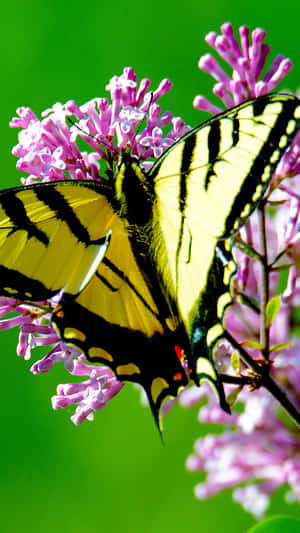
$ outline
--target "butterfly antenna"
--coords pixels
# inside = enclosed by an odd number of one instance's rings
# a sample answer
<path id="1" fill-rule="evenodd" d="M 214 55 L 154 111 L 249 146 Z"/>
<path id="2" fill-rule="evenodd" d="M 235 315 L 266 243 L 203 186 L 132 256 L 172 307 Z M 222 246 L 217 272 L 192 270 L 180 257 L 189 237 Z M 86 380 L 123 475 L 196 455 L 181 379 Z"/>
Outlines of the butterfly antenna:
<path id="1" fill-rule="evenodd" d="M 86 135 L 91 136 L 93 139 L 94 137 L 94 135 L 93 135 L 89 132 L 84 131 L 78 124 L 69 117 L 67 117 L 67 121 L 73 126 L 74 126 L 79 130 Z"/>
<path id="2" fill-rule="evenodd" d="M 146 112 L 145 110 L 145 114 L 149 114 L 148 113 L 153 101 L 153 95 L 154 97 L 153 91 L 151 91 L 150 96 L 150 98 L 148 106 Z M 146 117 L 145 115 L 143 119 L 138 125 L 138 126 L 137 130 L 136 135 L 140 133 L 141 128 L 144 121 L 145 119 L 146 121 Z"/>
<path id="3" fill-rule="evenodd" d="M 132 143 L 132 145 L 135 145 L 136 147 L 136 138 L 139 133 L 140 133 L 142 126 L 143 122 L 148 119 L 147 118 L 145 115 L 144 117 L 140 123 L 138 124 L 137 129 L 134 136 Z M 151 91 L 150 96 L 150 98 L 148 106 L 146 111 L 145 114 L 147 113 L 148 114 L 150 108 L 153 101 L 153 91 Z"/>
<path id="4" fill-rule="evenodd" d="M 113 182 L 114 180 L 114 170 L 115 154 L 114 149 L 110 145 L 105 143 L 105 141 L 99 141 L 96 137 L 95 135 L 88 131 L 86 131 L 82 128 L 75 122 L 69 117 L 67 117 L 67 119 L 70 124 L 74 126 L 85 135 L 90 137 L 96 141 L 98 145 L 103 147 L 104 150 L 106 150 L 106 156 L 105 158 L 107 163 L 107 167 L 105 171 L 104 171 L 107 176 L 109 181 Z"/>
<path id="5" fill-rule="evenodd" d="M 100 143 L 96 138 L 91 132 L 87 131 L 86 131 L 82 128 L 74 121 L 69 117 L 67 117 L 68 122 L 73 126 L 75 127 L 85 135 L 90 137 L 97 140 L 95 141 L 102 145 L 106 150 L 110 150 L 111 148 L 110 146 L 105 144 L 105 142 L 101 141 Z"/>

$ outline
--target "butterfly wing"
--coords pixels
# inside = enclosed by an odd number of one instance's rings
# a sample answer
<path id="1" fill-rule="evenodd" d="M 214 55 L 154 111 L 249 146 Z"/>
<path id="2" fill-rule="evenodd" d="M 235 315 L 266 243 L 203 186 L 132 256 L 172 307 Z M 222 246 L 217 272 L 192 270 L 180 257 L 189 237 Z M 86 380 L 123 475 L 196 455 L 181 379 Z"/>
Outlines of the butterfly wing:
<path id="1" fill-rule="evenodd" d="M 225 311 L 232 302 L 230 283 L 237 269 L 231 251 L 230 237 L 244 224 L 262 197 L 278 161 L 299 127 L 299 99 L 285 95 L 268 95 L 241 105 L 209 120 L 198 128 L 189 132 L 154 164 L 150 174 L 153 181 L 154 193 L 152 255 L 166 294 L 176 302 L 190 340 L 191 351 L 189 359 L 193 379 L 197 382 L 203 379 L 210 381 L 218 393 L 221 405 L 228 410 L 223 391 L 213 362 L 213 347 L 224 332 L 223 319 Z"/>
<path id="2" fill-rule="evenodd" d="M 176 325 L 163 305 L 159 305 L 153 295 L 157 289 L 149 282 L 145 283 L 145 275 L 140 269 L 128 237 L 128 233 L 124 224 L 119 218 L 115 218 L 111 231 L 111 240 L 107 251 L 97 271 L 86 288 L 75 298 L 65 294 L 61 302 L 62 309 L 55 313 L 53 320 L 56 324 L 63 339 L 74 344 L 84 351 L 89 360 L 104 363 L 110 366 L 119 380 L 136 382 L 143 386 L 147 394 L 154 418 L 160 428 L 159 411 L 162 401 L 168 396 L 177 396 L 179 388 L 187 384 L 187 379 L 176 353 L 176 346 L 182 346 L 181 336 Z"/>
<path id="3" fill-rule="evenodd" d="M 178 325 L 172 318 L 158 288 L 153 285 L 138 264 L 130 241 L 126 224 L 118 215 L 113 205 L 112 192 L 105 185 L 93 182 L 67 182 L 47 183 L 7 190 L 0 193 L 0 294 L 32 302 L 48 299 L 64 288 L 63 296 L 52 318 L 63 340 L 80 348 L 91 361 L 104 363 L 110 366 L 120 380 L 140 383 L 146 391 L 155 420 L 159 426 L 159 408 L 164 398 L 169 395 L 176 396 L 179 388 L 188 382 L 176 352 L 176 344 L 182 345 Z"/>
<path id="4" fill-rule="evenodd" d="M 72 294 L 76 294 L 82 290 L 94 273 L 108 246 L 109 237 L 95 222 L 99 208 L 108 224 L 112 214 L 108 212 L 105 197 L 97 194 L 91 186 L 82 186 L 78 183 L 61 182 L 60 184 L 40 184 L 1 191 L 0 199 L 0 291 L 2 295 L 22 300 L 41 301 L 51 297 L 56 294 L 63 288 Z M 85 211 L 89 212 L 88 218 Z"/>

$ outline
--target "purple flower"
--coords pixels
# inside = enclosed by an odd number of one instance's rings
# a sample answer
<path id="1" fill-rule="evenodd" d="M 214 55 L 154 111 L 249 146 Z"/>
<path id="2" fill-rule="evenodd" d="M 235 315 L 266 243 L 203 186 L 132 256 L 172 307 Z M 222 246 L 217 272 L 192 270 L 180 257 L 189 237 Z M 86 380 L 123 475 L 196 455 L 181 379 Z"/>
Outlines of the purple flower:
<path id="1" fill-rule="evenodd" d="M 189 129 L 181 119 L 176 118 L 169 112 L 161 114 L 161 108 L 156 102 L 172 88 L 170 80 L 163 80 L 155 92 L 146 92 L 151 82 L 146 79 L 142 80 L 138 89 L 135 73 L 132 68 L 126 68 L 120 77 L 115 76 L 107 87 L 111 94 L 111 104 L 107 98 L 96 98 L 79 107 L 73 100 L 63 104 L 56 104 L 42 114 L 43 119 L 39 120 L 30 109 L 22 107 L 16 110 L 20 118 L 15 118 L 10 122 L 11 127 L 22 127 L 23 129 L 19 134 L 19 143 L 13 148 L 13 154 L 19 158 L 17 168 L 31 175 L 22 182 L 26 184 L 33 183 L 37 180 L 50 181 L 65 179 L 69 177 L 73 179 L 99 179 L 100 159 L 108 164 L 108 153 L 116 164 L 122 150 L 130 147 L 132 154 L 138 156 L 141 161 L 154 157 L 181 137 Z M 80 152 L 76 142 L 79 136 L 88 144 L 89 152 Z M 73 117 L 79 122 L 75 125 L 68 124 L 68 118 Z M 136 134 L 136 130 L 139 125 L 145 124 L 144 129 Z M 166 126 L 171 126 L 166 134 L 163 131 Z"/>
<path id="2" fill-rule="evenodd" d="M 57 388 L 57 396 L 52 397 L 52 404 L 54 409 L 59 409 L 71 405 L 77 405 L 75 413 L 71 418 L 75 425 L 81 424 L 85 419 L 89 420 L 93 420 L 93 413 L 103 408 L 122 388 L 124 384 L 117 380 L 113 373 L 106 367 L 87 365 L 77 359 L 74 363 L 72 374 L 82 376 L 88 376 L 89 380 L 74 384 L 60 385 Z"/>
<path id="3" fill-rule="evenodd" d="M 266 94 L 273 90 L 291 69 L 292 65 L 291 60 L 280 55 L 276 56 L 270 67 L 260 80 L 270 48 L 264 41 L 266 34 L 264 30 L 257 28 L 252 32 L 252 42 L 250 42 L 250 29 L 245 26 L 239 27 L 240 45 L 235 37 L 231 23 L 226 23 L 221 26 L 222 36 L 211 31 L 206 37 L 206 41 L 232 69 L 232 76 L 230 77 L 211 54 L 207 54 L 201 57 L 198 64 L 200 69 L 212 76 L 217 82 L 213 88 L 213 93 L 221 99 L 226 108 L 231 108 L 248 99 Z M 215 114 L 223 110 L 215 106 L 202 95 L 197 95 L 194 101 L 194 107 Z"/>
<path id="4" fill-rule="evenodd" d="M 199 421 L 211 424 L 222 424 L 225 431 L 221 434 L 211 434 L 196 441 L 193 454 L 187 458 L 187 468 L 192 471 L 206 472 L 206 480 L 195 487 L 195 494 L 201 500 L 229 487 L 234 489 L 233 498 L 256 517 L 261 518 L 269 505 L 270 497 L 279 486 L 289 485 L 287 501 L 300 501 L 300 480 L 299 437 L 292 422 L 278 415 L 278 405 L 275 399 L 263 389 L 255 391 L 242 387 L 237 399 L 240 409 L 229 416 L 221 410 L 210 388 L 202 386 L 200 390 L 195 387 L 183 391 L 179 397 L 179 403 L 186 407 L 199 404 Z M 277 294 L 281 269 L 287 269 L 286 288 L 282 290 L 281 305 L 270 329 L 270 344 L 275 347 L 271 354 L 271 373 L 282 386 L 296 406 L 300 407 L 300 384 L 299 341 L 295 338 L 291 319 L 293 311 L 299 304 L 300 284 L 299 276 L 300 238 L 300 189 L 297 180 L 285 180 L 300 174 L 300 138 L 298 134 L 278 165 L 272 181 L 274 192 L 268 199 L 274 203 L 266 215 L 266 233 L 268 261 L 279 267 L 269 274 L 269 300 Z M 224 105 L 229 108 L 248 99 L 267 93 L 273 89 L 291 68 L 291 61 L 279 55 L 275 58 L 266 73 L 262 74 L 270 47 L 264 43 L 265 32 L 257 27 L 252 33 L 252 44 L 249 38 L 249 27 L 240 27 L 240 45 L 235 37 L 230 23 L 221 26 L 222 35 L 207 34 L 206 41 L 232 69 L 232 77 L 228 76 L 214 57 L 208 54 L 199 59 L 199 67 L 213 77 L 217 82 L 213 89 L 214 94 L 220 97 Z M 258 306 L 260 301 L 261 265 L 258 261 L 237 248 L 238 273 L 234 281 L 234 304 L 226 315 L 226 328 L 235 339 L 242 343 L 250 338 L 259 341 L 260 315 L 254 304 L 246 306 L 241 296 L 245 294 Z M 241 239 L 255 250 L 261 251 L 258 236 L 259 231 L 257 215 L 255 213 L 240 232 Z M 232 366 L 233 348 L 222 341 L 216 349 L 216 365 L 221 364 L 220 372 L 235 375 L 235 370 Z M 215 114 L 222 111 L 202 96 L 196 96 L 194 103 L 196 108 Z M 246 350 L 255 358 L 262 357 L 259 351 L 253 347 Z M 235 388 L 231 385 L 226 385 L 228 395 Z M 293 341 L 292 347 L 279 346 L 289 342 Z M 242 362 L 240 373 L 245 375 L 245 367 Z"/>
<path id="5" fill-rule="evenodd" d="M 194 471 L 206 472 L 206 480 L 196 486 L 195 491 L 196 496 L 201 499 L 211 496 L 224 489 L 237 487 L 233 493 L 234 499 L 242 504 L 245 509 L 253 514 L 258 518 L 262 517 L 269 503 L 270 497 L 277 488 L 286 484 L 290 485 L 289 500 L 300 500 L 300 467 L 298 455 L 299 441 L 296 434 L 289 430 L 289 426 L 280 421 L 276 414 L 276 402 L 271 396 L 263 391 L 256 391 L 255 395 L 243 390 L 238 400 L 244 405 L 244 411 L 240 414 L 234 414 L 234 419 L 227 415 L 222 415 L 218 405 L 200 408 L 199 418 L 202 422 L 211 423 L 222 423 L 227 429 L 221 434 L 211 434 L 196 441 L 193 454 L 188 457 L 186 465 L 189 470 Z M 185 391 L 180 401 L 184 402 Z"/>

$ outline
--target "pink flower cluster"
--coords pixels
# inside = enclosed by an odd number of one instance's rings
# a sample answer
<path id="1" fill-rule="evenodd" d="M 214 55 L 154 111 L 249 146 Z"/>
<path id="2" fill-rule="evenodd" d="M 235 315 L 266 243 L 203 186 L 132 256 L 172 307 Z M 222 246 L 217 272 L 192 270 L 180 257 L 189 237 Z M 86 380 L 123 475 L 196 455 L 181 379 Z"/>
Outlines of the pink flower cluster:
<path id="1" fill-rule="evenodd" d="M 187 458 L 187 468 L 192 471 L 206 472 L 206 480 L 195 487 L 195 496 L 201 500 L 227 488 L 234 488 L 233 498 L 258 518 L 262 517 L 268 506 L 271 494 L 280 486 L 287 484 L 290 491 L 285 495 L 288 501 L 300 501 L 300 472 L 299 433 L 293 422 L 286 416 L 278 416 L 278 404 L 272 396 L 262 389 L 253 392 L 244 387 L 238 395 L 237 402 L 239 409 L 230 416 L 220 408 L 210 388 L 204 385 L 200 389 L 193 387 L 183 392 L 179 398 L 179 403 L 186 407 L 200 404 L 199 421 L 208 424 L 220 424 L 225 428 L 222 434 L 210 434 L 197 440 L 192 454 Z M 300 303 L 300 190 L 299 186 L 300 156 L 300 140 L 299 133 L 278 166 L 272 182 L 278 187 L 269 198 L 270 209 L 266 218 L 266 226 L 268 261 L 278 268 L 269 274 L 270 299 L 278 292 L 278 284 L 282 284 L 281 304 L 270 330 L 271 356 L 271 373 L 282 386 L 293 403 L 300 407 L 300 342 L 295 335 L 293 324 L 293 313 Z M 223 24 L 221 37 L 210 32 L 206 40 L 233 69 L 232 80 L 223 72 L 215 59 L 211 55 L 200 58 L 199 67 L 210 73 L 218 82 L 214 90 L 226 106 L 231 107 L 246 98 L 268 93 L 291 67 L 291 61 L 280 56 L 275 59 L 261 82 L 257 81 L 269 52 L 269 47 L 262 42 L 266 32 L 257 28 L 252 33 L 252 46 L 249 46 L 249 28 L 240 27 L 241 50 L 235 38 L 230 24 Z M 238 271 L 235 281 L 235 303 L 226 315 L 226 328 L 240 343 L 250 338 L 259 341 L 259 311 L 261 266 L 257 260 L 237 249 Z M 231 365 L 233 349 L 227 342 L 221 342 L 217 349 L 216 360 L 220 372 L 235 374 Z M 240 233 L 244 242 L 259 252 L 257 215 L 255 213 Z M 196 107 L 215 113 L 219 111 L 201 97 L 196 97 Z M 246 294 L 252 306 L 239 303 L 242 294 Z M 259 356 L 258 349 L 248 348 L 254 358 Z M 231 393 L 232 386 L 226 385 L 227 393 Z M 291 341 L 293 346 L 283 348 Z M 281 181 L 287 177 L 296 177 L 289 180 Z M 242 364 L 242 374 L 246 374 Z"/>
<path id="2" fill-rule="evenodd" d="M 112 164 L 118 162 L 119 153 L 130 147 L 131 154 L 150 165 L 149 158 L 157 158 L 167 148 L 177 140 L 189 129 L 181 118 L 175 117 L 169 112 L 161 113 L 161 106 L 157 104 L 158 100 L 171 89 L 172 84 L 168 79 L 163 80 L 155 91 L 147 92 L 150 85 L 150 79 L 143 79 L 137 89 L 137 78 L 133 68 L 125 68 L 121 76 L 114 76 L 106 88 L 111 93 L 111 104 L 108 98 L 95 98 L 80 107 L 73 101 L 69 101 L 64 105 L 57 103 L 51 108 L 42 113 L 43 119 L 39 120 L 31 109 L 24 107 L 17 109 L 18 118 L 13 118 L 9 126 L 23 128 L 19 135 L 19 142 L 12 151 L 15 156 L 19 158 L 16 166 L 21 171 L 28 173 L 29 177 L 22 181 L 26 184 L 34 183 L 38 179 L 44 181 L 62 180 L 70 177 L 74 179 L 100 179 L 103 174 L 101 163 L 105 162 L 110 172 L 116 171 Z M 81 152 L 77 145 L 77 137 L 81 137 L 90 148 L 89 152 Z M 143 131 L 137 132 L 137 127 L 145 125 Z M 75 117 L 76 124 L 71 125 Z M 164 133 L 167 125 L 169 131 Z M 71 122 L 67 121 L 72 117 Z"/>
<path id="3" fill-rule="evenodd" d="M 226 108 L 231 108 L 248 99 L 264 95 L 272 91 L 292 68 L 291 60 L 281 55 L 276 56 L 267 72 L 260 79 L 271 47 L 263 42 L 267 32 L 257 27 L 252 33 L 252 44 L 250 44 L 250 29 L 244 25 L 239 28 L 240 40 L 240 45 L 234 34 L 233 27 L 229 22 L 221 25 L 222 35 L 211 32 L 205 37 L 206 41 L 232 69 L 232 78 L 227 74 L 211 54 L 207 54 L 201 57 L 198 64 L 200 69 L 209 74 L 217 81 L 213 88 L 213 93 L 221 99 Z M 194 98 L 194 107 L 212 114 L 220 113 L 222 109 L 215 106 L 201 94 Z"/>

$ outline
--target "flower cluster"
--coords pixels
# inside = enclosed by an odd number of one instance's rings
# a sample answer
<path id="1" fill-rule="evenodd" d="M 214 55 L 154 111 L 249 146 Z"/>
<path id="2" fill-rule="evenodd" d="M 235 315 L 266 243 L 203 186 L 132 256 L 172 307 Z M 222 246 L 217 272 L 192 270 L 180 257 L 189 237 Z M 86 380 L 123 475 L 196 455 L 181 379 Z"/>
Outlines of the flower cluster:
<path id="1" fill-rule="evenodd" d="M 252 391 L 242 387 L 237 399 L 238 410 L 230 416 L 220 408 L 210 388 L 204 384 L 201 388 L 193 387 L 183 392 L 179 398 L 179 403 L 186 407 L 200 404 L 199 421 L 210 424 L 220 424 L 225 428 L 222 434 L 210 434 L 196 441 L 193 454 L 187 458 L 187 468 L 192 471 L 206 472 L 206 480 L 195 487 L 195 495 L 200 499 L 206 498 L 224 489 L 236 487 L 233 493 L 233 498 L 258 518 L 262 517 L 269 503 L 271 494 L 281 485 L 287 484 L 291 489 L 286 496 L 288 501 L 300 501 L 300 469 L 299 436 L 293 423 L 288 419 L 278 415 L 278 404 L 272 395 L 262 389 Z M 296 406 L 300 407 L 300 366 L 299 357 L 300 343 L 295 334 L 294 314 L 300 302 L 299 254 L 300 236 L 300 189 L 296 179 L 281 181 L 287 177 L 296 177 L 300 170 L 300 140 L 299 133 L 278 166 L 272 180 L 274 192 L 269 196 L 265 224 L 268 264 L 275 266 L 268 275 L 270 300 L 278 291 L 278 286 L 282 287 L 280 307 L 270 329 L 271 352 L 270 357 L 271 373 L 282 386 Z M 214 88 L 214 93 L 218 95 L 226 106 L 231 107 L 246 98 L 260 95 L 270 91 L 291 67 L 291 61 L 281 56 L 276 57 L 262 81 L 258 80 L 270 48 L 262 42 L 266 32 L 258 28 L 252 32 L 252 46 L 249 45 L 249 28 L 240 27 L 241 50 L 234 35 L 231 24 L 223 24 L 221 37 L 211 32 L 207 37 L 207 41 L 232 68 L 232 79 L 224 73 L 215 59 L 208 54 L 199 60 L 200 68 L 211 74 L 218 82 Z M 235 303 L 226 315 L 226 328 L 235 339 L 242 343 L 249 339 L 253 339 L 248 350 L 256 360 L 261 356 L 260 351 L 254 347 L 259 343 L 260 319 L 259 309 L 262 266 L 258 260 L 237 249 L 238 272 L 235 281 Z M 258 218 L 255 213 L 240 233 L 241 240 L 251 249 L 262 253 L 258 237 L 260 231 Z M 233 349 L 225 340 L 217 347 L 216 362 L 224 373 L 234 374 L 232 366 Z M 194 104 L 197 108 L 215 113 L 220 111 L 202 97 L 196 97 Z M 234 387 L 227 385 L 227 393 L 231 392 Z M 241 365 L 241 374 L 245 376 L 245 368 Z M 286 344 L 292 340 L 291 347 Z"/>
<path id="2" fill-rule="evenodd" d="M 292 68 L 291 60 L 281 55 L 276 56 L 267 72 L 263 76 L 263 80 L 260 79 L 271 47 L 263 42 L 267 32 L 257 27 L 252 33 L 252 44 L 250 44 L 250 31 L 248 27 L 242 25 L 239 29 L 241 43 L 240 46 L 234 34 L 232 24 L 226 23 L 221 26 L 222 36 L 211 31 L 206 37 L 206 41 L 232 69 L 232 78 L 227 74 L 211 54 L 202 55 L 198 64 L 200 69 L 209 74 L 217 81 L 213 88 L 213 93 L 220 98 L 226 108 L 231 108 L 248 99 L 261 96 L 271 92 Z M 215 106 L 201 94 L 194 98 L 194 107 L 212 114 L 220 113 L 222 109 Z"/>
<path id="3" fill-rule="evenodd" d="M 115 176 L 119 156 L 127 149 L 143 163 L 146 168 L 189 129 L 181 118 L 174 118 L 170 112 L 162 113 L 158 101 L 171 87 L 170 80 L 163 80 L 156 91 L 149 91 L 150 81 L 144 78 L 138 87 L 133 68 L 125 68 L 123 74 L 112 79 L 107 87 L 112 98 L 96 98 L 81 106 L 72 101 L 54 106 L 43 113 L 40 121 L 30 108 L 20 108 L 10 126 L 22 128 L 13 153 L 18 157 L 17 168 L 30 176 L 22 179 L 23 184 L 70 179 L 109 179 Z M 200 389 L 195 387 L 185 390 L 179 397 L 180 404 L 188 406 L 200 403 L 199 421 L 224 425 L 224 434 L 210 435 L 196 441 L 194 454 L 188 458 L 187 467 L 191 470 L 207 471 L 206 481 L 196 487 L 196 497 L 205 498 L 227 487 L 236 487 L 233 497 L 259 518 L 266 508 L 271 494 L 281 484 L 288 483 L 291 488 L 290 499 L 300 500 L 299 442 L 291 425 L 277 416 L 275 399 L 263 390 L 252 392 L 242 387 L 238 396 L 239 410 L 230 416 L 220 409 L 208 388 L 203 385 Z M 296 405 L 300 404 L 300 366 L 296 356 L 300 343 L 296 339 L 292 347 L 282 347 L 293 335 L 293 314 L 299 302 L 300 193 L 295 180 L 283 181 L 285 177 L 294 177 L 300 172 L 300 139 L 298 135 L 278 166 L 273 179 L 272 216 L 267 214 L 266 225 L 269 264 L 273 262 L 274 268 L 269 277 L 269 298 L 276 294 L 279 282 L 284 284 L 280 308 L 271 326 L 271 345 L 278 345 L 271 352 L 271 373 L 281 382 Z M 50 323 L 51 313 L 60 298 L 58 294 L 55 299 L 32 306 L 7 298 L 0 298 L 0 329 L 20 327 L 17 354 L 29 359 L 35 346 L 53 346 L 42 360 L 34 363 L 31 369 L 34 374 L 49 372 L 55 363 L 63 362 L 67 371 L 73 376 L 86 376 L 86 380 L 76 384 L 59 385 L 52 405 L 56 409 L 75 404 L 76 411 L 72 418 L 75 425 L 89 419 L 124 387 L 107 367 L 88 365 L 79 350 L 63 344 Z M 240 27 L 240 46 L 230 23 L 222 25 L 222 35 L 208 33 L 206 41 L 232 69 L 231 78 L 210 53 L 200 58 L 199 68 L 212 75 L 217 82 L 213 89 L 225 107 L 232 107 L 250 98 L 265 94 L 272 90 L 291 69 L 291 60 L 277 55 L 267 72 L 262 74 L 270 49 L 264 42 L 265 32 L 258 28 L 253 31 L 251 44 L 249 28 Z M 239 267 L 235 282 L 235 303 L 226 316 L 226 328 L 241 343 L 250 337 L 258 342 L 259 323 L 260 269 L 258 261 L 245 253 L 245 249 L 236 251 Z M 250 248 L 259 250 L 257 217 L 253 216 L 240 233 L 240 240 Z M 228 343 L 221 342 L 216 355 L 218 368 L 234 373 L 232 366 L 234 351 Z M 215 114 L 223 111 L 203 96 L 197 96 L 193 102 L 196 108 Z M 256 359 L 259 352 L 254 343 L 249 350 Z M 86 143 L 87 151 L 79 149 L 79 138 Z M 210 402 L 202 405 L 204 397 Z M 283 272 L 289 272 L 285 280 Z M 246 369 L 241 366 L 241 375 Z M 245 307 L 245 296 L 249 306 Z"/>
<path id="4" fill-rule="evenodd" d="M 43 120 L 39 120 L 31 109 L 22 107 L 17 110 L 18 118 L 13 118 L 10 124 L 11 127 L 23 128 L 19 135 L 19 142 L 12 151 L 15 156 L 19 158 L 16 166 L 20 171 L 28 173 L 29 177 L 23 180 L 24 184 L 34 183 L 38 180 L 47 181 L 63 180 L 69 177 L 73 179 L 100 179 L 102 172 L 101 163 L 105 162 L 112 174 L 115 170 L 113 163 L 118 162 L 119 155 L 127 149 L 141 161 L 147 161 L 149 167 L 149 158 L 157 158 L 167 148 L 182 136 L 189 129 L 181 118 L 175 117 L 169 112 L 161 113 L 161 106 L 157 104 L 158 100 L 171 89 L 172 84 L 168 79 L 163 80 L 154 92 L 146 92 L 150 85 L 150 79 L 143 79 L 137 89 L 137 78 L 133 68 L 125 68 L 122 75 L 113 77 L 106 89 L 110 91 L 111 103 L 108 98 L 95 98 L 80 107 L 72 100 L 63 105 L 58 103 L 51 108 L 42 113 Z M 81 151 L 77 144 L 77 137 L 82 138 L 90 148 L 89 152 Z M 142 131 L 137 132 L 138 127 L 142 127 L 144 122 L 145 126 Z M 166 126 L 169 131 L 165 134 Z M 72 122 L 75 117 L 76 123 Z"/>

